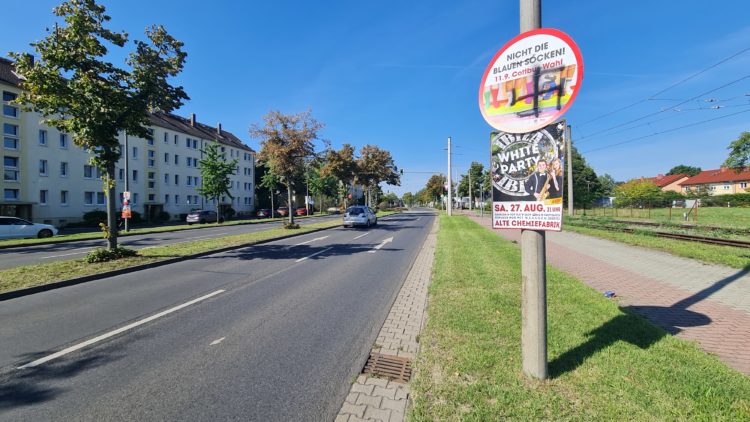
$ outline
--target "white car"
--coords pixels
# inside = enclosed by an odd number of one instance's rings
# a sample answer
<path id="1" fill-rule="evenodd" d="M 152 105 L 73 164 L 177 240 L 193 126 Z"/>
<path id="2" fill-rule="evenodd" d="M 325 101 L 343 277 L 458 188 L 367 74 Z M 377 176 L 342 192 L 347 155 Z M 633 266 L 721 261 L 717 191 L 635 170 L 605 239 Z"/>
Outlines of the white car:
<path id="1" fill-rule="evenodd" d="M 47 238 L 58 234 L 58 229 L 51 225 L 34 223 L 15 217 L 8 217 L 0 216 L 0 239 L 21 238 Z"/>
<path id="2" fill-rule="evenodd" d="M 377 225 L 377 217 L 373 210 L 366 206 L 352 206 L 346 209 L 343 219 L 343 223 L 344 227 L 352 227 L 358 225 L 368 227 Z"/>

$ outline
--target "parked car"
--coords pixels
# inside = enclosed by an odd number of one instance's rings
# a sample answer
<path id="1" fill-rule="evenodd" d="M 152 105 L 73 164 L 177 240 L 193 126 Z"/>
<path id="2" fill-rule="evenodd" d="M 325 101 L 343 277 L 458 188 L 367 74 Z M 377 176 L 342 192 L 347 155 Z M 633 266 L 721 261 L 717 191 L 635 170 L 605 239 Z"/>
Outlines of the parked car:
<path id="1" fill-rule="evenodd" d="M 363 226 L 368 227 L 377 225 L 377 217 L 374 211 L 370 208 L 366 206 L 350 206 L 345 212 L 343 218 L 343 223 L 344 227 Z"/>
<path id="2" fill-rule="evenodd" d="M 34 223 L 28 221 L 17 217 L 4 217 L 0 216 L 0 238 L 4 239 L 17 238 L 47 238 L 58 234 L 58 229 L 51 225 Z"/>
<path id="3" fill-rule="evenodd" d="M 272 216 L 272 210 L 270 209 L 261 209 L 257 211 L 256 216 L 259 218 L 271 218 Z"/>
<path id="4" fill-rule="evenodd" d="M 187 225 L 192 225 L 193 223 L 197 223 L 204 224 L 210 222 L 216 222 L 217 218 L 217 212 L 210 210 L 197 210 L 189 213 L 186 218 Z M 223 222 L 225 218 L 220 217 L 218 222 Z"/>
<path id="5" fill-rule="evenodd" d="M 295 215 L 298 216 L 304 216 L 308 214 L 307 212 L 307 208 L 305 207 L 297 207 L 295 210 Z"/>
<path id="6" fill-rule="evenodd" d="M 289 214 L 289 208 L 287 207 L 279 207 L 277 210 L 277 214 L 282 217 L 290 215 Z"/>

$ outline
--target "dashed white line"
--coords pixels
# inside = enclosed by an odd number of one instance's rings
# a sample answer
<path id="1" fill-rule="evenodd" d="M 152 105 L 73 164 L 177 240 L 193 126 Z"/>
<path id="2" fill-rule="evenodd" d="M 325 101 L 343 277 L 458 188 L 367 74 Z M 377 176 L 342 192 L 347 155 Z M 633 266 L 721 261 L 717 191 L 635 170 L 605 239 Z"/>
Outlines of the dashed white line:
<path id="1" fill-rule="evenodd" d="M 294 246 L 298 246 L 303 245 L 319 240 L 323 240 L 329 237 L 330 236 L 322 236 L 324 237 L 319 237 L 293 245 Z"/>
<path id="2" fill-rule="evenodd" d="M 369 234 L 371 232 L 367 232 L 363 234 L 352 239 L 355 240 L 356 240 L 365 236 Z"/>
<path id="3" fill-rule="evenodd" d="M 298 259 L 295 261 L 296 263 L 301 262 L 307 259 L 325 252 L 331 249 L 333 249 L 333 247 L 330 247 L 325 249 L 310 255 L 309 256 Z"/>
<path id="4" fill-rule="evenodd" d="M 106 339 L 139 326 L 179 310 L 219 294 L 225 292 L 225 290 L 218 290 L 156 314 L 114 330 L 91 339 L 67 348 L 19 367 L 16 369 L 22 369 L 34 367 L 83 348 L 89 346 Z"/>
<path id="5" fill-rule="evenodd" d="M 217 345 L 221 343 L 226 337 L 221 337 L 223 338 L 220 338 L 211 342 L 210 345 Z"/>

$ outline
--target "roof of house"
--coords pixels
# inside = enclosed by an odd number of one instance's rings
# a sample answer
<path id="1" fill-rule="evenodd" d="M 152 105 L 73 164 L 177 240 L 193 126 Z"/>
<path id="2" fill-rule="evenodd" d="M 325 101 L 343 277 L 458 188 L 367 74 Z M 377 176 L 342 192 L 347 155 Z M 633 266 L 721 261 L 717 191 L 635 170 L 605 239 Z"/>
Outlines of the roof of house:
<path id="1" fill-rule="evenodd" d="M 666 175 L 660 174 L 656 176 L 648 178 L 643 178 L 641 179 L 649 181 L 661 188 L 667 186 L 673 183 L 689 177 L 689 174 L 684 174 Z"/>
<path id="2" fill-rule="evenodd" d="M 197 122 L 193 126 L 190 119 L 184 118 L 171 113 L 155 112 L 150 115 L 151 123 L 156 126 L 189 134 L 202 139 L 212 139 L 217 141 L 222 144 L 253 152 L 255 151 L 246 145 L 236 136 L 232 133 L 222 129 L 220 123 L 218 127 L 214 127 Z M 14 72 L 13 61 L 0 57 L 0 82 L 4 82 L 17 87 L 20 87 L 21 78 Z"/>
<path id="3" fill-rule="evenodd" d="M 690 185 L 695 185 L 713 183 L 731 182 L 746 181 L 750 181 L 750 168 L 747 168 L 740 172 L 738 172 L 733 169 L 723 167 L 725 168 L 704 171 L 680 183 L 681 186 Z"/>

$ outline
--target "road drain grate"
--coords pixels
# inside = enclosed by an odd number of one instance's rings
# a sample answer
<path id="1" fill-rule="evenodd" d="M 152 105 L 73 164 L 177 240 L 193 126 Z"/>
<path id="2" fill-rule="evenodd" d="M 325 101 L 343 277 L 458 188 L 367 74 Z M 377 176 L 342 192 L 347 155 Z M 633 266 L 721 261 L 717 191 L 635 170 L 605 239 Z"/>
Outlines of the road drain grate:
<path id="1" fill-rule="evenodd" d="M 362 372 L 364 374 L 371 374 L 375 376 L 386 378 L 397 382 L 406 383 L 410 380 L 412 371 L 411 366 L 411 362 L 409 359 L 392 355 L 388 355 L 376 353 L 371 353 Z"/>

